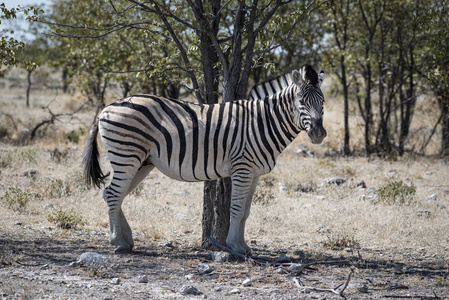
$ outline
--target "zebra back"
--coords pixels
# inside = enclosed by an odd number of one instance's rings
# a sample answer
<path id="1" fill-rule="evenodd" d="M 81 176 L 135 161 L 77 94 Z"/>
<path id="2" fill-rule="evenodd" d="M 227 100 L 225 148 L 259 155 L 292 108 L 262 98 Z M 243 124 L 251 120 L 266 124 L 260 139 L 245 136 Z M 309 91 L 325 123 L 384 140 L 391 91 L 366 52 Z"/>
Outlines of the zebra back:
<path id="1" fill-rule="evenodd" d="M 275 78 L 253 86 L 250 92 L 249 97 L 250 100 L 264 99 L 265 97 L 270 96 L 276 94 L 292 84 L 293 80 L 292 79 L 291 73 L 288 73 Z"/>

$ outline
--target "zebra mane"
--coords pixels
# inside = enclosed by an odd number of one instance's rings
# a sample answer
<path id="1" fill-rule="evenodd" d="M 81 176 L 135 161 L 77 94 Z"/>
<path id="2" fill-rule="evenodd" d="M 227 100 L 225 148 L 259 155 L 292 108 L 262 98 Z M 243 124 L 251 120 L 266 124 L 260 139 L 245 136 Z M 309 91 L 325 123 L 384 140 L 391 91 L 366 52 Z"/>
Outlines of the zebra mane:
<path id="1" fill-rule="evenodd" d="M 293 81 L 291 73 L 288 73 L 275 78 L 253 86 L 250 92 L 249 97 L 250 100 L 263 99 L 268 96 L 276 94 L 292 84 Z"/>

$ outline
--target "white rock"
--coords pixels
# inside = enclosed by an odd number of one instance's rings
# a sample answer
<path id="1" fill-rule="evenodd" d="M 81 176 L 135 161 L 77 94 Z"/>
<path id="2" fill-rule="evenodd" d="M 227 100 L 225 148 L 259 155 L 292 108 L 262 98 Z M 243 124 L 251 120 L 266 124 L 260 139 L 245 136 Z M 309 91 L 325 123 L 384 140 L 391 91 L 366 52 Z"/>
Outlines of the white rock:
<path id="1" fill-rule="evenodd" d="M 240 294 L 241 293 L 240 289 L 236 288 L 234 289 L 233 289 L 228 293 L 233 294 Z"/>
<path id="2" fill-rule="evenodd" d="M 252 282 L 250 278 L 246 278 L 248 279 L 245 279 L 242 283 L 243 286 L 247 287 L 252 286 Z"/>
<path id="3" fill-rule="evenodd" d="M 103 256 L 96 252 L 85 252 L 80 255 L 77 260 L 76 263 L 87 265 L 94 265 L 92 264 L 99 265 L 106 265 L 111 263 L 111 261 L 107 258 Z"/>
<path id="4" fill-rule="evenodd" d="M 200 291 L 195 287 L 191 285 L 185 285 L 181 287 L 180 292 L 183 295 L 200 295 L 203 293 Z"/>
<path id="5" fill-rule="evenodd" d="M 303 265 L 299 263 L 293 263 L 288 267 L 288 271 L 294 272 L 298 272 L 302 270 L 303 269 Z"/>
<path id="6" fill-rule="evenodd" d="M 438 196 L 437 194 L 433 194 L 429 196 L 428 199 L 431 200 L 437 200 Z"/>
<path id="7" fill-rule="evenodd" d="M 198 264 L 198 265 L 197 269 L 200 274 L 203 274 L 210 273 L 214 270 L 210 265 L 206 264 Z"/>
<path id="8" fill-rule="evenodd" d="M 210 253 L 211 259 L 215 262 L 224 262 L 228 261 L 229 257 L 229 254 L 225 252 L 220 252 L 216 251 L 218 252 L 212 252 Z"/>
<path id="9" fill-rule="evenodd" d="M 141 275 L 143 276 L 138 276 L 138 282 L 141 283 L 148 283 L 148 279 L 147 275 Z"/>
<path id="10" fill-rule="evenodd" d="M 114 285 L 118 285 L 120 283 L 120 279 L 118 278 L 112 278 L 110 282 L 110 283 Z"/>
<path id="11" fill-rule="evenodd" d="M 189 274 L 185 275 L 185 278 L 189 280 L 192 280 L 193 279 L 195 275 L 193 274 Z"/>

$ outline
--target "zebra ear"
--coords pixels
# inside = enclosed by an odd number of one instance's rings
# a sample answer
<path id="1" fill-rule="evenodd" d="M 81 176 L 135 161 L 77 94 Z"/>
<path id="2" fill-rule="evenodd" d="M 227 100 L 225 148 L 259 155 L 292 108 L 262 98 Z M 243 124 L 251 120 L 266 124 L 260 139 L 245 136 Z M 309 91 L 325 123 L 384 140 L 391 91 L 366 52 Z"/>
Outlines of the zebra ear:
<path id="1" fill-rule="evenodd" d="M 294 83 L 299 86 L 302 84 L 303 84 L 304 80 L 303 75 L 300 71 L 296 70 L 293 70 L 292 73 L 292 78 Z"/>
<path id="2" fill-rule="evenodd" d="M 325 78 L 325 72 L 322 70 L 321 69 L 318 75 L 319 83 L 320 88 Z"/>

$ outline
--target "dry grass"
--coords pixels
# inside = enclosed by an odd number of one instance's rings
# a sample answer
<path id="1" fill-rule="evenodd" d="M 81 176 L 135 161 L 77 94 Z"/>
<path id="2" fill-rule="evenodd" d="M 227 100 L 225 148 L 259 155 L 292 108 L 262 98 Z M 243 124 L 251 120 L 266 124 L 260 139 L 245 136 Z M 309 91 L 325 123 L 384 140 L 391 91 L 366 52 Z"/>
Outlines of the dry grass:
<path id="1" fill-rule="evenodd" d="M 348 241 L 363 249 L 392 250 L 395 255 L 421 251 L 448 259 L 449 241 L 447 230 L 449 223 L 448 162 L 441 159 L 428 157 L 406 157 L 393 161 L 375 159 L 370 161 L 363 157 L 341 158 L 324 154 L 342 147 L 341 103 L 335 99 L 328 99 L 326 106 L 325 124 L 328 131 L 328 137 L 322 146 L 309 145 L 306 135 L 301 135 L 281 156 L 274 171 L 264 178 L 263 191 L 259 193 L 261 200 L 254 203 L 247 228 L 247 239 L 254 242 L 258 247 L 300 249 L 313 252 L 340 251 L 340 247 L 329 247 L 329 241 L 337 242 Z M 8 127 L 9 135 L 5 143 L 0 143 L 0 196 L 4 196 L 10 187 L 14 186 L 41 195 L 28 202 L 25 210 L 13 211 L 4 202 L 0 203 L 0 213 L 4 216 L 26 215 L 30 223 L 36 226 L 55 227 L 45 218 L 59 207 L 78 212 L 88 224 L 82 229 L 108 232 L 108 219 L 101 191 L 93 189 L 87 190 L 83 187 L 80 164 L 83 144 L 90 124 L 93 119 L 93 112 L 87 110 L 79 115 L 79 119 L 67 124 L 59 122 L 47 129 L 45 135 L 32 142 L 23 142 L 21 146 L 15 146 L 12 140 L 19 139 L 25 128 L 29 129 L 48 115 L 43 108 L 56 96 L 48 91 L 33 92 L 32 108 L 26 109 L 22 89 L 2 90 L 0 124 Z M 193 245 L 200 245 L 203 183 L 176 182 L 155 170 L 144 180 L 140 190 L 132 194 L 125 200 L 123 208 L 135 233 L 137 248 L 141 240 L 181 240 Z M 400 181 L 417 187 L 413 202 L 388 204 L 376 200 L 376 194 L 371 188 L 378 189 L 392 181 Z M 82 102 L 79 96 L 57 95 L 52 107 L 56 112 L 75 107 Z M 321 182 L 328 177 L 341 177 L 347 179 L 347 183 L 341 186 L 321 186 Z M 316 157 L 301 157 L 295 151 L 302 143 L 316 152 Z M 80 128 L 86 129 L 77 144 L 67 138 L 67 133 Z M 353 126 L 353 145 L 360 142 L 360 130 L 357 126 L 357 117 L 350 119 Z M 37 169 L 40 173 L 33 177 L 23 177 L 23 171 Z M 357 188 L 355 182 L 365 180 L 368 189 Z M 105 169 L 110 167 L 103 155 L 102 163 Z M 431 127 L 431 121 L 424 119 L 420 126 L 427 124 Z M 418 109 L 417 117 L 429 108 Z M 55 156 L 55 147 L 61 154 Z M 6 222 L 12 218 L 6 218 L 1 222 Z"/>

